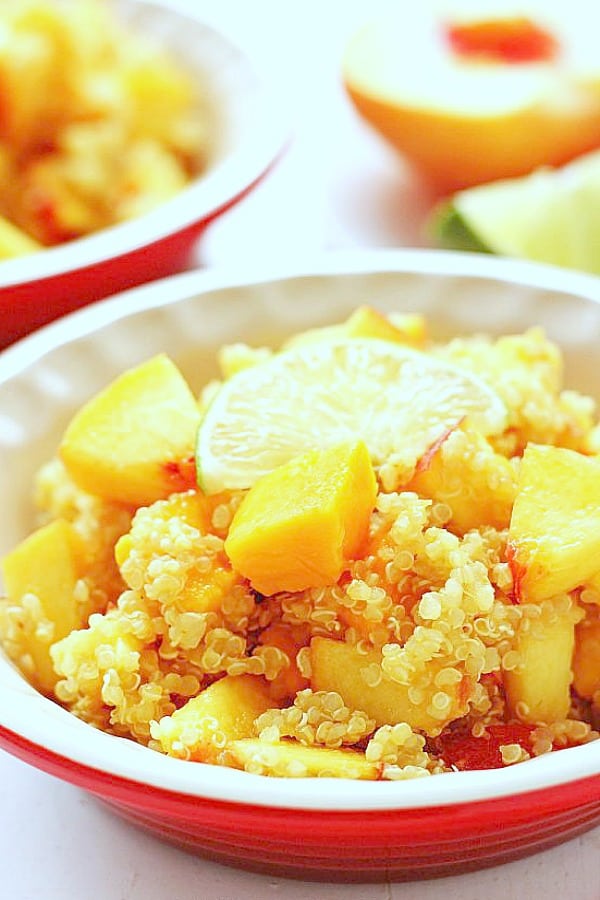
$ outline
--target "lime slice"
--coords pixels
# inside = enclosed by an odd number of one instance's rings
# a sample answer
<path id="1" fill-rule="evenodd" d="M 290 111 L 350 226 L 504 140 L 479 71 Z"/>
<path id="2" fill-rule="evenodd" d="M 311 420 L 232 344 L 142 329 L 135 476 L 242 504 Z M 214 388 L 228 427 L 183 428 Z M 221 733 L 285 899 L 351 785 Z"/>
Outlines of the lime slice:
<path id="1" fill-rule="evenodd" d="M 459 192 L 446 204 L 436 210 L 430 227 L 435 240 L 444 247 L 452 249 L 487 250 L 495 253 L 579 269 L 600 275 L 600 152 L 593 152 L 559 169 L 542 169 L 521 178 L 500 181 Z"/>
<path id="2" fill-rule="evenodd" d="M 484 435 L 502 432 L 506 423 L 506 408 L 491 388 L 473 376 L 431 356 L 398 344 L 375 339 L 339 339 L 296 347 L 231 377 L 215 396 L 199 428 L 196 461 L 200 486 L 209 493 L 252 486 L 259 478 L 298 454 L 314 448 L 325 448 L 349 440 L 364 439 L 376 466 L 393 455 L 401 454 L 403 464 L 414 464 L 440 435 L 467 414 Z"/>
<path id="3" fill-rule="evenodd" d="M 438 206 L 429 226 L 429 230 L 436 244 L 444 249 L 479 252 L 492 252 L 475 234 L 452 202 L 447 202 Z"/>

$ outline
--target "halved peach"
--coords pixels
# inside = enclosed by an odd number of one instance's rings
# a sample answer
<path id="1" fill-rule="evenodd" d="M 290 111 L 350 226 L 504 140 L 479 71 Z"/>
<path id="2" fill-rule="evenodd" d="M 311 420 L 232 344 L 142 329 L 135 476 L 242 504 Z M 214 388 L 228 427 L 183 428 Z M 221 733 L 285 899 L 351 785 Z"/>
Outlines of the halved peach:
<path id="1" fill-rule="evenodd" d="M 506 17 L 447 20 L 421 6 L 412 8 L 410 15 L 382 18 L 367 25 L 349 42 L 343 64 L 343 79 L 349 95 L 361 115 L 426 175 L 438 192 L 445 193 L 497 179 L 523 175 L 542 165 L 560 165 L 600 144 L 600 66 L 591 51 L 583 19 L 578 22 L 569 6 L 550 17 L 546 10 L 536 19 Z"/>

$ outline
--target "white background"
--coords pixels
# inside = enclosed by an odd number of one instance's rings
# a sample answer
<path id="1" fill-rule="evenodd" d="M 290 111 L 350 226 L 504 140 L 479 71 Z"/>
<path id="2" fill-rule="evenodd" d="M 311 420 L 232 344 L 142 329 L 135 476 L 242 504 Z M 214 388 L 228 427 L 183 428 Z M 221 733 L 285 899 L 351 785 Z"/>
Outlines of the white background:
<path id="1" fill-rule="evenodd" d="M 339 55 L 350 32 L 379 5 L 367 0 L 251 0 L 220 0 L 210 3 L 188 1 L 194 8 L 246 44 L 254 46 L 276 70 L 284 90 L 294 138 L 287 153 L 270 176 L 246 201 L 210 229 L 198 246 L 198 264 L 233 266 L 242 259 L 283 259 L 327 248 L 424 245 L 422 225 L 430 199 L 414 174 L 356 117 L 339 84 Z M 43 774 L 0 752 L 0 897 L 15 900 L 223 900 L 304 900 L 308 898 L 358 900 L 520 900 L 524 898 L 599 900 L 598 863 L 600 828 L 553 850 L 508 865 L 464 876 L 422 883 L 362 885 L 312 884 L 250 874 L 213 864 L 178 851 L 120 821 L 83 792 Z"/>

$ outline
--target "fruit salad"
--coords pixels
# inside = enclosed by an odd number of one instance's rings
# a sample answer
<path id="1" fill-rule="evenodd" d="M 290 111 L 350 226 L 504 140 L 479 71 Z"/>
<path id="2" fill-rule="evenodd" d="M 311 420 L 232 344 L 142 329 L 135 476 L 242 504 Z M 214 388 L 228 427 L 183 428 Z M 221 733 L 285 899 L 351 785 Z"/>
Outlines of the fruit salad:
<path id="1" fill-rule="evenodd" d="M 196 396 L 175 362 L 162 353 L 121 374 L 73 415 L 52 458 L 38 472 L 33 490 L 39 526 L 1 561 L 5 595 L 0 602 L 0 634 L 4 651 L 36 689 L 94 727 L 180 760 L 230 767 L 260 776 L 401 780 L 466 770 L 504 768 L 598 739 L 600 700 L 600 431 L 593 399 L 563 387 L 561 350 L 538 328 L 497 338 L 470 335 L 436 342 L 421 315 L 388 315 L 364 305 L 338 324 L 297 334 L 276 348 L 227 345 L 218 354 L 221 375 Z"/>
<path id="2" fill-rule="evenodd" d="M 145 213 L 178 192 L 202 169 L 206 145 L 204 116 L 199 109 L 201 101 L 187 73 L 157 45 L 119 24 L 111 8 L 98 0 L 3 0 L 0 21 L 0 259 L 17 256 L 77 238 Z"/>

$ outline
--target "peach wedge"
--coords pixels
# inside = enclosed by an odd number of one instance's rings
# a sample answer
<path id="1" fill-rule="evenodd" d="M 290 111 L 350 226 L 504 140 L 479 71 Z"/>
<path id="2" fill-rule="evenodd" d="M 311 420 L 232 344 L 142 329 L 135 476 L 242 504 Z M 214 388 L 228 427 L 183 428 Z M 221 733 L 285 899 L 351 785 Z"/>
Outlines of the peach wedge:
<path id="1" fill-rule="evenodd" d="M 199 408 L 192 392 L 174 363 L 166 356 L 161 354 L 124 373 L 81 408 L 68 425 L 60 446 L 59 453 L 71 477 L 83 490 L 110 500 L 134 506 L 147 505 L 176 491 L 193 485 L 182 476 L 182 469 L 193 456 L 196 433 L 200 419 Z"/>
<path id="2" fill-rule="evenodd" d="M 510 522 L 508 553 L 515 584 L 515 594 L 518 600 L 537 602 L 571 590 L 589 581 L 599 571 L 600 535 L 600 457 L 587 457 L 575 451 L 551 446 L 529 444 L 524 453 L 519 474 L 517 493 Z"/>
<path id="3" fill-rule="evenodd" d="M 83 569 L 82 550 L 78 537 L 72 525 L 64 520 L 58 519 L 33 533 L 2 560 L 2 572 L 7 598 L 1 601 L 0 616 L 9 620 L 8 626 L 1 629 L 8 634 L 7 649 L 10 656 L 23 665 L 35 685 L 45 692 L 51 692 L 57 680 L 50 654 L 50 646 L 84 624 L 76 597 L 76 588 Z"/>

